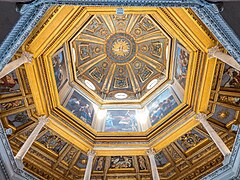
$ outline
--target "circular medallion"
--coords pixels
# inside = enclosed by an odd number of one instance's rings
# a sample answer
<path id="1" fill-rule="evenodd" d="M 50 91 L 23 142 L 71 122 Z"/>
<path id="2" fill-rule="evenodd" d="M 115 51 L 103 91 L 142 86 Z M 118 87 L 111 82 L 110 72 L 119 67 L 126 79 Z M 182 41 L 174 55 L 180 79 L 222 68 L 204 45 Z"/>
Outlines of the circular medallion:
<path id="1" fill-rule="evenodd" d="M 130 35 L 123 33 L 118 33 L 113 35 L 107 40 L 106 47 L 106 52 L 109 58 L 114 61 L 118 63 L 124 63 L 130 61 L 134 56 L 136 52 L 136 45 L 134 39 Z"/>
<path id="2" fill-rule="evenodd" d="M 141 66 L 140 60 L 139 62 L 138 60 L 133 63 L 134 68 L 138 70 L 139 69 L 140 69 L 142 65 Z"/>

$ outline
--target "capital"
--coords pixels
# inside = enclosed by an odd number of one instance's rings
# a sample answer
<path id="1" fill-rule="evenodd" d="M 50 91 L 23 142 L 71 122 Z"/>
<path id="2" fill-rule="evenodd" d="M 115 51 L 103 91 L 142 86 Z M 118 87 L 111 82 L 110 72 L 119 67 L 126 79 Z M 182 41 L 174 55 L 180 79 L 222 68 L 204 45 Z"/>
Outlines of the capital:
<path id="1" fill-rule="evenodd" d="M 219 47 L 218 46 L 214 46 L 214 47 L 208 49 L 208 54 L 210 58 L 213 57 L 214 57 L 214 55 L 218 50 L 219 52 Z"/>
<path id="2" fill-rule="evenodd" d="M 198 113 L 196 116 L 196 120 L 201 121 L 202 120 L 206 120 L 207 118 L 206 114 L 202 113 Z"/>
<path id="3" fill-rule="evenodd" d="M 92 150 L 89 150 L 87 154 L 89 156 L 87 157 L 92 157 L 93 158 L 96 154 L 96 152 L 95 151 L 91 149 Z"/>
<path id="4" fill-rule="evenodd" d="M 154 156 L 156 153 L 154 149 L 152 148 L 151 148 L 146 151 L 146 152 L 148 156 Z"/>
<path id="5" fill-rule="evenodd" d="M 30 52 L 24 51 L 21 56 L 22 59 L 24 59 L 24 62 L 27 63 L 31 63 L 33 58 L 33 54 L 28 53 Z"/>
<path id="6" fill-rule="evenodd" d="M 40 124 L 41 123 L 45 125 L 48 121 L 49 123 L 49 120 L 47 116 L 45 114 L 44 116 L 40 116 L 38 119 Z"/>

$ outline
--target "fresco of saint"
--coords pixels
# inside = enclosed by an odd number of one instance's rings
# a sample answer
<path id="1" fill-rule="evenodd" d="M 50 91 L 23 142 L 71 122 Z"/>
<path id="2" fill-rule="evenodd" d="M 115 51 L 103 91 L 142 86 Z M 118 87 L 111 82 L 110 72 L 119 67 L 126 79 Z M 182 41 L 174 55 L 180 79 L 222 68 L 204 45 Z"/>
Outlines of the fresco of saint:
<path id="1" fill-rule="evenodd" d="M 64 52 L 63 48 L 61 49 L 53 56 L 52 61 L 53 66 L 54 70 L 54 74 L 56 82 L 56 84 L 59 91 L 63 85 L 66 81 L 67 79 L 66 68 L 66 64 L 65 59 Z"/>
<path id="2" fill-rule="evenodd" d="M 168 88 L 157 96 L 152 102 L 147 105 L 147 107 L 149 111 L 150 120 L 152 125 L 156 124 L 158 121 L 164 117 L 170 112 L 178 106 L 177 99 L 174 93 Z"/>
<path id="3" fill-rule="evenodd" d="M 66 108 L 76 116 L 86 123 L 90 125 L 91 125 L 93 120 L 94 112 L 93 104 L 90 102 L 85 98 L 78 93 L 79 92 L 74 91 L 74 92 L 70 98 L 66 106 Z"/>
<path id="4" fill-rule="evenodd" d="M 175 61 L 175 77 L 178 82 L 183 88 L 184 89 L 186 84 L 186 80 L 188 67 L 189 57 L 189 53 L 184 47 L 179 44 L 177 44 L 176 54 Z"/>
<path id="5" fill-rule="evenodd" d="M 135 117 L 136 113 L 135 110 L 108 110 L 107 113 L 107 115 L 105 123 L 105 132 L 134 132 L 138 131 L 138 125 Z"/>
<path id="6" fill-rule="evenodd" d="M 225 65 L 224 73 L 222 77 L 221 87 L 234 88 L 240 88 L 240 72 L 233 68 L 227 65 Z"/>
<path id="7" fill-rule="evenodd" d="M 12 72 L 0 79 L 0 94 L 8 94 L 20 92 L 20 89 L 17 77 L 14 71 Z"/>

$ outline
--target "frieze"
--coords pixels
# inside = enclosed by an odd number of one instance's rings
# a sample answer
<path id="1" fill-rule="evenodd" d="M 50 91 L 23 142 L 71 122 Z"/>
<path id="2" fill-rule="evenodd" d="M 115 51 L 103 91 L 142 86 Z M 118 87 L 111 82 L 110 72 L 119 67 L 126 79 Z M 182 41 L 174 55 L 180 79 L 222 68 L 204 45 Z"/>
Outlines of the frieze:
<path id="1" fill-rule="evenodd" d="M 110 168 L 114 168 L 112 169 L 118 168 L 116 169 L 121 168 L 132 168 L 133 166 L 133 158 L 130 156 L 115 156 L 111 157 L 111 159 Z"/>
<path id="2" fill-rule="evenodd" d="M 50 180 L 55 179 L 55 177 L 45 172 L 44 170 L 40 169 L 34 165 L 27 162 L 22 163 L 24 164 L 25 168 L 26 168 L 31 171 L 41 176 L 42 177 Z"/>
<path id="3" fill-rule="evenodd" d="M 27 43 L 26 46 L 29 47 L 30 45 L 34 40 L 40 33 L 44 28 L 46 25 L 47 27 L 47 25 L 54 16 L 60 9 L 61 6 L 57 6 L 54 10 L 50 15 L 43 23 L 34 34 Z"/>
<path id="4" fill-rule="evenodd" d="M 70 164 L 73 159 L 76 155 L 78 151 L 76 148 L 72 147 L 65 157 L 62 159 L 68 164 Z"/>
<path id="5" fill-rule="evenodd" d="M 240 97 L 232 96 L 224 95 L 220 94 L 218 97 L 218 101 L 224 103 L 232 105 L 239 107 L 240 107 Z"/>

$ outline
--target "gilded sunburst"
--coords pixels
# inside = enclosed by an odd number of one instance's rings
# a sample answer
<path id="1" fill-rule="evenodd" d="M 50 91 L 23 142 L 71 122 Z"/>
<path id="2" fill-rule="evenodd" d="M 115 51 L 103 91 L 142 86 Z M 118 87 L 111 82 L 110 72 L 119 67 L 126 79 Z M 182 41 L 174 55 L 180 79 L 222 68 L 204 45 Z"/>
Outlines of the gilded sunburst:
<path id="1" fill-rule="evenodd" d="M 123 57 L 127 55 L 128 54 L 130 49 L 129 44 L 128 42 L 122 39 L 120 39 L 116 41 L 113 43 L 112 51 L 113 51 L 115 55 L 119 56 L 123 56 Z"/>

